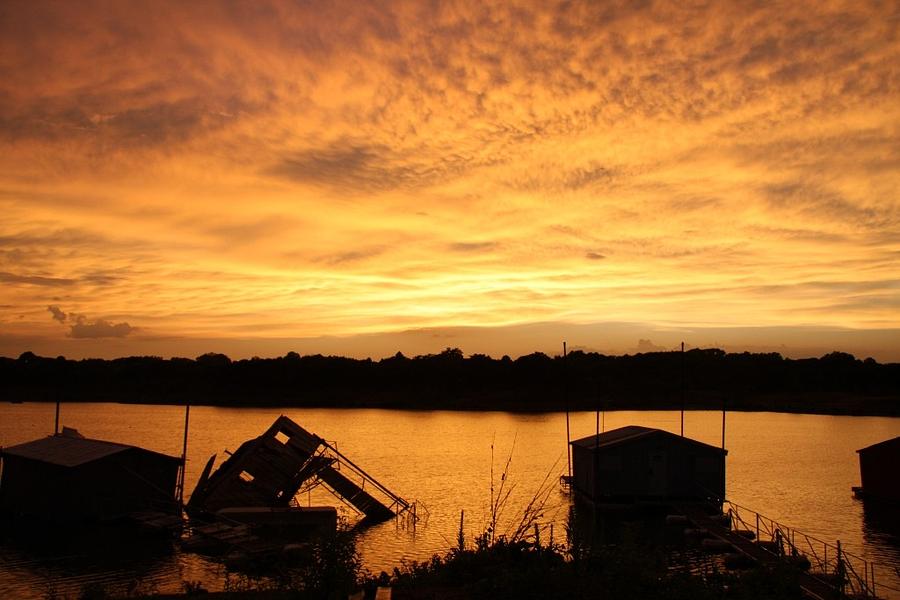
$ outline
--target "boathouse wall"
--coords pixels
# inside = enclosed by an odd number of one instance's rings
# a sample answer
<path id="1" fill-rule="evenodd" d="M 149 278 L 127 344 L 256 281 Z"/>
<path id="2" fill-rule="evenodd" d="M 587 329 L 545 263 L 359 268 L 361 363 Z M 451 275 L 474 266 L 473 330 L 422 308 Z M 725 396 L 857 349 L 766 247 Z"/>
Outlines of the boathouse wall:
<path id="1" fill-rule="evenodd" d="M 900 501 L 900 479 L 897 475 L 897 466 L 900 462 L 900 436 L 870 446 L 859 450 L 861 485 L 866 498 Z"/>
<path id="2" fill-rule="evenodd" d="M 0 511 L 16 515 L 38 518 L 53 522 L 89 522 L 116 518 L 140 511 L 151 510 L 175 513 L 178 509 L 175 495 L 180 459 L 133 447 L 126 447 L 114 453 L 76 464 L 58 464 L 49 453 L 45 460 L 19 455 L 14 447 L 3 450 L 3 471 L 0 483 Z M 88 444 L 94 440 L 83 440 Z"/>
<path id="3" fill-rule="evenodd" d="M 643 500 L 702 500 L 725 497 L 725 459 L 727 451 L 664 431 L 632 426 L 577 440 L 572 443 L 573 473 L 572 485 L 578 493 L 596 502 L 613 502 Z"/>

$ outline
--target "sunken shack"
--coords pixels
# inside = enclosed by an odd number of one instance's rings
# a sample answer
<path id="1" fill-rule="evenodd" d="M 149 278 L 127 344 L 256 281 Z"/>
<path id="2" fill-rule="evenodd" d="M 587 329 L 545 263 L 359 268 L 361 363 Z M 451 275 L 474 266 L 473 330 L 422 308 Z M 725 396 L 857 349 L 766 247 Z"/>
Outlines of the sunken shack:
<path id="1" fill-rule="evenodd" d="M 661 430 L 636 426 L 628 426 L 579 439 L 571 442 L 573 473 L 571 484 L 575 492 L 595 503 L 671 502 L 720 501 L 725 498 L 725 464 L 726 450 Z"/>
<path id="2" fill-rule="evenodd" d="M 295 505 L 295 495 L 322 485 L 337 498 L 371 521 L 383 521 L 410 510 L 412 505 L 386 488 L 344 455 L 333 445 L 282 415 L 261 435 L 245 442 L 214 471 L 215 454 L 210 458 L 186 507 L 190 516 L 224 514 L 229 508 L 246 517 L 263 515 L 251 507 L 286 508 Z M 309 516 L 275 511 L 272 515 L 303 519 Z"/>
<path id="3" fill-rule="evenodd" d="M 893 501 L 900 501 L 900 479 L 897 475 L 897 466 L 900 462 L 900 436 L 857 450 L 860 466 L 861 488 L 854 488 L 858 496 L 869 499 Z"/>
<path id="4" fill-rule="evenodd" d="M 176 514 L 180 509 L 176 496 L 176 484 L 182 459 L 124 444 L 85 438 L 74 429 L 64 428 L 64 433 L 1 449 L 2 475 L 0 479 L 0 511 L 11 515 L 31 517 L 57 523 L 81 523 L 109 520 L 148 510 Z"/>

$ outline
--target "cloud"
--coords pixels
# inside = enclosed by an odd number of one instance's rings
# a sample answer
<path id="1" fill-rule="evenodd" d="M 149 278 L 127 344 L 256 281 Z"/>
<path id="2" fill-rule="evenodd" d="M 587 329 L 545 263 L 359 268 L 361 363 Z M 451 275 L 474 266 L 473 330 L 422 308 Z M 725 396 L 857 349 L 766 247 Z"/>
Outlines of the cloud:
<path id="1" fill-rule="evenodd" d="M 53 319 L 61 323 L 65 322 L 67 318 L 67 314 L 60 309 L 57 305 L 51 305 L 46 308 L 52 315 Z"/>
<path id="2" fill-rule="evenodd" d="M 70 326 L 70 337 L 78 339 L 119 338 L 124 338 L 137 329 L 125 322 L 117 323 L 112 323 L 104 319 L 89 320 L 82 315 L 78 315 L 74 324 Z"/>
<path id="3" fill-rule="evenodd" d="M 645 353 L 658 352 L 667 350 L 667 348 L 663 346 L 656 345 L 649 339 L 639 339 L 637 346 L 635 350 L 638 353 Z"/>
<path id="4" fill-rule="evenodd" d="M 453 252 L 468 253 L 486 252 L 494 249 L 498 247 L 497 242 L 487 241 L 482 242 L 456 242 L 449 245 L 448 249 Z"/>
<path id="5" fill-rule="evenodd" d="M 57 287 L 65 287 L 74 285 L 76 281 L 72 279 L 40 276 L 29 276 L 21 275 L 5 272 L 0 272 L 0 281 L 15 284 L 15 283 L 40 286 Z"/>
<path id="6" fill-rule="evenodd" d="M 386 247 L 374 247 L 370 248 L 362 248 L 358 250 L 343 252 L 317 257 L 314 261 L 330 265 L 340 265 L 348 263 L 354 263 L 376 257 L 382 254 L 386 251 Z"/>
<path id="7" fill-rule="evenodd" d="M 295 182 L 327 187 L 336 191 L 373 193 L 401 189 L 413 190 L 464 174 L 477 162 L 475 158 L 452 152 L 444 154 L 429 149 L 415 156 L 404 149 L 395 148 L 343 139 L 326 146 L 293 152 L 283 157 L 274 165 L 264 169 L 262 173 Z"/>
<path id="8" fill-rule="evenodd" d="M 600 253 L 592 251 L 590 251 L 585 254 L 586 258 L 590 260 L 602 260 L 606 258 L 606 256 Z"/>

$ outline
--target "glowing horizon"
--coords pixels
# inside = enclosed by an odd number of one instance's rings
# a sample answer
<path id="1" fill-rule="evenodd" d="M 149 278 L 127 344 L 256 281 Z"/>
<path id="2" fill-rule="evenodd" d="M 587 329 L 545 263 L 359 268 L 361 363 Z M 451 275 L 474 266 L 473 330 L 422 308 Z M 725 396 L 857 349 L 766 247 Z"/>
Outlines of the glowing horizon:
<path id="1" fill-rule="evenodd" d="M 636 323 L 631 341 L 607 345 L 625 351 L 645 337 L 669 345 L 665 331 L 728 332 L 730 348 L 755 347 L 753 327 L 783 334 L 770 345 L 826 347 L 830 330 L 852 332 L 849 350 L 900 361 L 900 280 L 900 74 L 900 13 L 889 5 L 850 3 L 690 7 L 659 2 L 638 7 L 588 3 L 353 3 L 36 3 L 9 3 L 0 16 L 0 355 L 41 348 L 66 355 L 177 354 L 200 343 L 240 344 L 249 355 L 283 351 L 287 340 L 341 339 L 346 355 L 401 350 L 370 345 L 412 331 L 480 331 L 486 346 L 538 350 L 516 332 L 535 324 L 579 325 Z"/>

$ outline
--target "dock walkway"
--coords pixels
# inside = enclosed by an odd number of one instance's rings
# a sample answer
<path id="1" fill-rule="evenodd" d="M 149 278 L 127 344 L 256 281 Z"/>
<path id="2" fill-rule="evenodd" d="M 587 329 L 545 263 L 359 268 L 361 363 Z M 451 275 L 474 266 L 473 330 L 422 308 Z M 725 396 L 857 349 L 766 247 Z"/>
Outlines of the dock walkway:
<path id="1" fill-rule="evenodd" d="M 706 529 L 713 536 L 731 544 L 736 551 L 750 558 L 761 565 L 775 565 L 784 559 L 769 551 L 750 539 L 739 534 L 708 515 L 699 505 L 681 505 L 676 508 L 683 514 L 697 527 Z M 799 578 L 800 586 L 804 593 L 813 598 L 820 600 L 831 600 L 846 597 L 836 587 L 804 571 L 799 571 Z"/>

